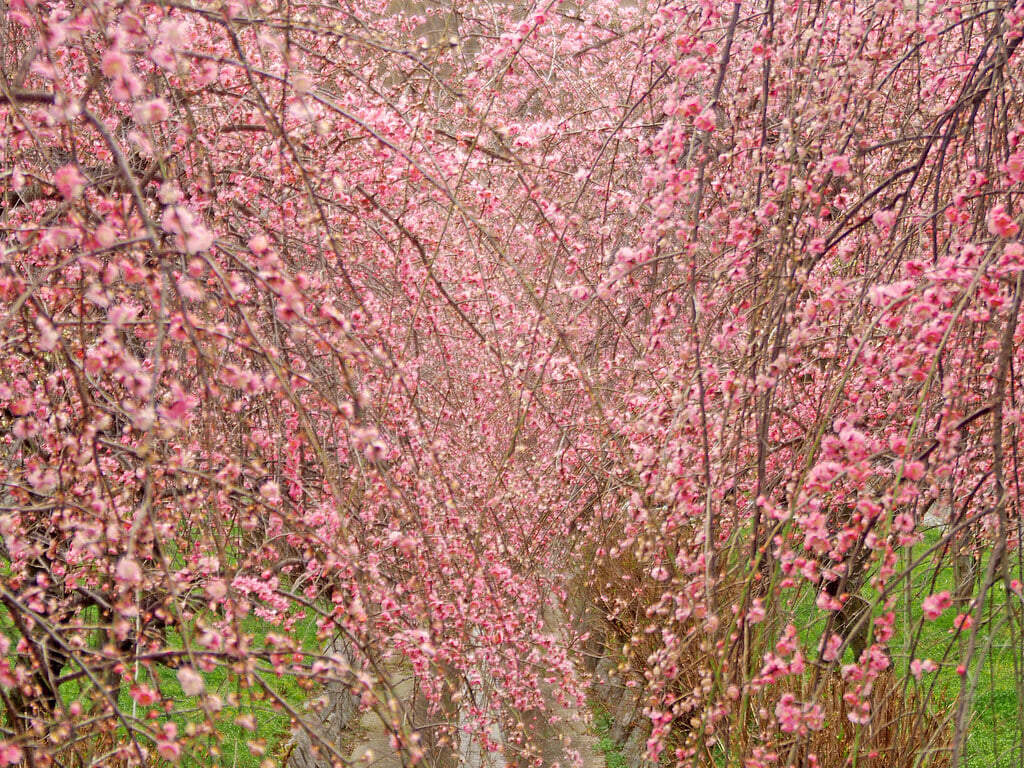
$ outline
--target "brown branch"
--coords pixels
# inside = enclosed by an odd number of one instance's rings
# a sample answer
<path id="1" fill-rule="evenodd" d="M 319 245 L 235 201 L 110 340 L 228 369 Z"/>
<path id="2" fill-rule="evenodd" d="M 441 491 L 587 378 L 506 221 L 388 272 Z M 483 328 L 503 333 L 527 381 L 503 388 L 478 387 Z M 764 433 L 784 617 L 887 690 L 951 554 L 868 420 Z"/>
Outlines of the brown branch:
<path id="1" fill-rule="evenodd" d="M 54 104 L 56 95 L 51 93 L 41 92 L 24 91 L 19 89 L 12 89 L 7 92 L 0 92 L 0 104 L 16 104 L 22 102 L 31 103 Z"/>

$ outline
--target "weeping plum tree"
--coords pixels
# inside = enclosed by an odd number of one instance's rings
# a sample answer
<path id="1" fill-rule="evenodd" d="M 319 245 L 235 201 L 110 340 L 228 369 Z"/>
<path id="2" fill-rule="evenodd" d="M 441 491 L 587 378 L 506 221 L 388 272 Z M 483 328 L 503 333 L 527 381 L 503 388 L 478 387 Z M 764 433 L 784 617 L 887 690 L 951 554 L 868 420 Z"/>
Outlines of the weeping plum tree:
<path id="1" fill-rule="evenodd" d="M 1019 482 L 1022 123 L 1021 10 L 1006 2 L 424 2 L 12 0 L 0 24 L 2 465 L 0 620 L 0 764 L 81 766 L 219 762 L 240 745 L 268 766 L 289 761 L 289 738 L 303 736 L 327 766 L 349 760 L 314 712 L 325 685 L 378 712 L 405 763 L 436 764 L 468 739 L 522 766 L 540 760 L 526 713 L 548 705 L 547 690 L 582 712 L 588 683 L 556 618 L 583 605 L 644 716 L 647 757 L 671 765 L 960 765 L 985 658 L 997 635 L 1020 644 Z M 395 668 L 410 671 L 429 714 L 422 729 L 392 686 Z M 936 659 L 922 652 L 931 622 L 957 616 Z"/>

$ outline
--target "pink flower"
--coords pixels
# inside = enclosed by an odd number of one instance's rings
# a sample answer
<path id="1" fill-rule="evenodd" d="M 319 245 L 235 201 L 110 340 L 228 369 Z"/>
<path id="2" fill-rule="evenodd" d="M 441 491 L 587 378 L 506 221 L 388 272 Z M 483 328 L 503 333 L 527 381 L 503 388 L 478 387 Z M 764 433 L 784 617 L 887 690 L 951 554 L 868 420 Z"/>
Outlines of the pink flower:
<path id="1" fill-rule="evenodd" d="M 696 73 L 705 69 L 705 65 L 698 59 L 693 57 L 688 57 L 680 62 L 677 68 L 677 75 L 681 78 L 689 77 Z"/>
<path id="2" fill-rule="evenodd" d="M 835 177 L 846 177 L 850 172 L 850 166 L 848 157 L 840 155 L 831 157 L 827 162 L 827 168 Z"/>
<path id="3" fill-rule="evenodd" d="M 170 233 L 177 234 L 182 234 L 192 227 L 195 221 L 194 215 L 186 208 L 180 206 L 168 205 L 164 212 L 161 223 L 164 230 Z"/>
<path id="4" fill-rule="evenodd" d="M 691 98 L 682 102 L 680 108 L 683 114 L 689 117 L 693 117 L 701 113 L 701 104 L 699 100 L 695 98 Z"/>
<path id="5" fill-rule="evenodd" d="M 775 651 L 780 655 L 788 655 L 793 653 L 799 648 L 799 639 L 795 625 L 789 624 L 785 628 L 782 636 L 776 645 Z"/>
<path id="6" fill-rule="evenodd" d="M 203 677 L 199 674 L 191 667 L 187 666 L 183 666 L 178 669 L 177 674 L 177 678 L 186 696 L 199 696 L 204 690 L 205 686 Z"/>
<path id="7" fill-rule="evenodd" d="M 954 618 L 953 625 L 955 630 L 965 630 L 970 628 L 973 624 L 973 619 L 970 613 L 960 613 Z"/>
<path id="8" fill-rule="evenodd" d="M 930 621 L 936 620 L 941 614 L 941 613 L 952 605 L 952 599 L 949 591 L 944 591 L 930 595 L 922 601 L 922 610 L 926 619 Z"/>
<path id="9" fill-rule="evenodd" d="M 129 585 L 134 585 L 139 584 L 142 580 L 142 571 L 137 561 L 128 557 L 120 559 L 117 565 L 115 574 L 118 581 Z"/>
<path id="10" fill-rule="evenodd" d="M 717 124 L 716 116 L 713 109 L 708 108 L 701 112 L 695 119 L 695 126 L 700 130 L 707 132 L 711 132 L 715 131 Z"/>
<path id="11" fill-rule="evenodd" d="M 130 73 L 121 77 L 117 77 L 112 81 L 110 89 L 111 96 L 117 101 L 129 101 L 138 97 L 142 92 L 143 87 L 141 81 L 136 77 Z"/>
<path id="12" fill-rule="evenodd" d="M 819 594 L 816 603 L 817 607 L 821 610 L 826 611 L 839 611 L 842 607 L 842 603 L 823 589 Z"/>
<path id="13" fill-rule="evenodd" d="M 120 51 L 113 49 L 109 49 L 103 54 L 100 67 L 103 74 L 109 77 L 123 77 L 129 72 L 130 66 L 130 62 L 127 56 Z"/>
<path id="14" fill-rule="evenodd" d="M 148 124 L 161 122 L 167 118 L 169 114 L 169 107 L 166 101 L 160 97 L 143 103 L 136 106 L 135 111 L 135 116 L 138 123 L 143 124 Z"/>
<path id="15" fill-rule="evenodd" d="M 922 660 L 918 659 L 913 659 L 910 665 L 910 672 L 918 681 L 922 678 L 922 673 L 929 673 L 938 669 L 937 665 L 933 660 L 929 659 Z"/>
<path id="16" fill-rule="evenodd" d="M 798 730 L 800 719 L 800 712 L 798 708 L 795 704 L 795 696 L 791 693 L 785 693 L 780 698 L 775 709 L 775 713 L 781 728 L 783 732 L 792 733 Z"/>
<path id="17" fill-rule="evenodd" d="M 1006 211 L 1005 206 L 1001 204 L 997 204 L 990 210 L 987 222 L 989 232 L 995 235 L 1006 238 L 1013 238 L 1019 231 L 1019 226 Z"/>
<path id="18" fill-rule="evenodd" d="M 880 230 L 884 232 L 890 230 L 894 225 L 896 218 L 896 212 L 890 209 L 876 211 L 872 217 L 873 224 Z"/>
<path id="19" fill-rule="evenodd" d="M 387 452 L 387 448 L 383 441 L 379 439 L 375 439 L 370 441 L 364 446 L 363 453 L 366 458 L 370 461 L 378 461 L 386 457 Z"/>
<path id="20" fill-rule="evenodd" d="M 268 481 L 261 486 L 260 491 L 260 495 L 267 501 L 272 504 L 278 504 L 281 500 L 280 487 L 275 481 Z"/>
<path id="21" fill-rule="evenodd" d="M 0 744 L 0 766 L 12 766 L 20 764 L 23 758 L 22 750 L 14 744 L 4 742 Z"/>
<path id="22" fill-rule="evenodd" d="M 68 200 L 80 197 L 86 186 L 87 180 L 81 173 L 76 165 L 70 164 L 58 169 L 55 174 L 55 183 L 59 192 Z"/>
<path id="23" fill-rule="evenodd" d="M 214 235 L 204 226 L 200 224 L 194 224 L 184 236 L 183 241 L 186 250 L 189 254 L 193 254 L 208 250 L 214 243 Z"/>
<path id="24" fill-rule="evenodd" d="M 131 688 L 130 694 L 133 700 L 142 706 L 148 706 L 157 702 L 160 698 L 157 692 L 148 686 L 144 685 L 138 685 Z"/>
<path id="25" fill-rule="evenodd" d="M 1019 242 L 1012 242 L 1005 245 L 999 264 L 1002 268 L 1019 271 L 1024 267 L 1024 246 Z"/>
<path id="26" fill-rule="evenodd" d="M 173 52 L 171 49 L 164 45 L 160 45 L 155 47 L 150 51 L 149 58 L 155 63 L 162 68 L 170 71 L 175 69 L 176 63 Z"/>
<path id="27" fill-rule="evenodd" d="M 1017 182 L 1024 181 L 1024 151 L 1018 151 L 1009 157 L 1006 162 L 1000 168 L 1011 182 Z"/>
<path id="28" fill-rule="evenodd" d="M 853 706 L 848 713 L 847 716 L 851 723 L 864 725 L 870 722 L 871 718 L 870 702 L 866 701 L 862 701 Z"/>
<path id="29" fill-rule="evenodd" d="M 925 473 L 925 469 L 923 463 L 919 461 L 914 461 L 906 464 L 903 469 L 904 477 L 915 482 L 921 479 Z"/>
<path id="30" fill-rule="evenodd" d="M 766 612 L 763 605 L 762 600 L 758 598 L 754 600 L 747 614 L 747 621 L 751 624 L 756 624 L 762 622 L 766 616 Z"/>
<path id="31" fill-rule="evenodd" d="M 823 660 L 828 662 L 837 661 L 839 658 L 839 652 L 843 644 L 843 639 L 840 634 L 832 633 L 828 639 L 823 650 L 822 655 Z"/>
<path id="32" fill-rule="evenodd" d="M 158 752 L 163 759 L 171 762 L 175 762 L 179 760 L 181 755 L 181 747 L 177 742 L 163 739 L 157 740 L 157 748 Z"/>
<path id="33" fill-rule="evenodd" d="M 792 693 L 784 693 L 777 704 L 775 711 L 776 717 L 783 732 L 790 733 L 796 732 L 805 736 L 809 730 L 820 730 L 824 723 L 824 717 L 820 705 L 816 704 L 802 704 L 796 700 Z"/>
<path id="34" fill-rule="evenodd" d="M 221 600 L 227 595 L 227 583 L 222 579 L 217 579 L 206 585 L 206 591 L 212 600 Z"/>
<path id="35" fill-rule="evenodd" d="M 662 582 L 667 580 L 669 577 L 669 572 L 663 565 L 656 565 L 651 570 L 651 577 L 656 581 Z"/>

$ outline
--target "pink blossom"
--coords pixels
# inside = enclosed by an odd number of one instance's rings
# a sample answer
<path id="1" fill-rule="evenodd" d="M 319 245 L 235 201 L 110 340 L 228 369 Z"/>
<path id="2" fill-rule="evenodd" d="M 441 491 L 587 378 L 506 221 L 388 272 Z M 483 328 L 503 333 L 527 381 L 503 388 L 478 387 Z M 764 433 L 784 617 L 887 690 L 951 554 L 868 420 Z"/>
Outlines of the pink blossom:
<path id="1" fill-rule="evenodd" d="M 959 630 L 965 630 L 973 626 L 973 618 L 971 614 L 964 612 L 966 613 L 961 613 L 956 616 L 953 621 L 953 625 L 954 631 Z"/>
<path id="2" fill-rule="evenodd" d="M 652 579 L 661 582 L 668 580 L 669 576 L 668 570 L 663 565 L 656 565 L 651 570 L 650 574 Z"/>
<path id="3" fill-rule="evenodd" d="M 279 504 L 282 499 L 278 483 L 271 481 L 267 481 L 260 487 L 260 495 L 268 502 L 272 504 Z"/>
<path id="4" fill-rule="evenodd" d="M 894 225 L 896 218 L 896 212 L 891 209 L 877 210 L 872 216 L 872 221 L 877 228 L 885 233 L 891 230 Z"/>
<path id="5" fill-rule="evenodd" d="M 170 233 L 177 234 L 182 234 L 192 227 L 195 221 L 194 215 L 186 208 L 175 205 L 168 205 L 164 212 L 161 223 L 164 230 Z M 163 195 L 163 189 L 160 194 Z"/>
<path id="6" fill-rule="evenodd" d="M 884 648 L 875 642 L 863 652 L 859 661 L 863 665 L 866 661 L 869 670 L 876 675 L 886 669 L 891 665 L 891 661 Z"/>
<path id="7" fill-rule="evenodd" d="M 115 49 L 108 49 L 103 55 L 101 59 L 100 69 L 103 74 L 109 77 L 116 78 L 124 77 L 130 70 L 130 61 L 126 55 L 120 51 Z"/>
<path id="8" fill-rule="evenodd" d="M 39 332 L 39 345 L 42 350 L 47 351 L 51 351 L 56 348 L 60 338 L 59 333 L 50 321 L 44 317 L 41 316 L 36 319 L 36 325 Z"/>
<path id="9" fill-rule="evenodd" d="M 128 557 L 120 559 L 116 567 L 116 577 L 118 581 L 128 585 L 136 585 L 142 582 L 142 570 L 137 561 Z"/>
<path id="10" fill-rule="evenodd" d="M 9 742 L 0 742 L 0 766 L 12 766 L 19 765 L 23 758 L 22 750 L 16 745 Z"/>
<path id="11" fill-rule="evenodd" d="M 925 618 L 930 621 L 936 620 L 941 614 L 941 613 L 952 605 L 952 598 L 949 591 L 943 591 L 928 596 L 922 602 L 922 610 Z"/>
<path id="12" fill-rule="evenodd" d="M 847 716 L 851 723 L 862 725 L 869 723 L 871 719 L 871 710 L 869 701 L 861 701 L 855 703 L 848 712 Z"/>
<path id="13" fill-rule="evenodd" d="M 776 645 L 776 653 L 785 656 L 793 653 L 799 648 L 799 638 L 795 626 L 789 623 L 785 628 L 782 636 Z"/>
<path id="14" fill-rule="evenodd" d="M 372 439 L 363 447 L 363 453 L 366 459 L 370 461 L 378 461 L 386 457 L 387 453 L 387 448 L 383 441 L 379 439 Z"/>
<path id="15" fill-rule="evenodd" d="M 181 666 L 177 672 L 177 678 L 186 696 L 198 696 L 204 691 L 205 685 L 203 677 L 190 666 Z"/>
<path id="16" fill-rule="evenodd" d="M 135 107 L 135 116 L 137 122 L 144 125 L 154 123 L 161 122 L 167 119 L 170 110 L 166 101 L 162 98 L 158 98 L 140 104 Z"/>
<path id="17" fill-rule="evenodd" d="M 112 98 L 116 101 L 130 101 L 140 96 L 142 92 L 143 88 L 142 82 L 134 75 L 130 73 L 122 77 L 115 78 L 111 83 L 110 90 Z"/>
<path id="18" fill-rule="evenodd" d="M 1011 182 L 1019 182 L 1024 181 L 1024 151 L 1017 151 L 1009 157 L 1005 163 L 1000 168 Z"/>
<path id="19" fill-rule="evenodd" d="M 923 463 L 919 461 L 913 461 L 904 465 L 903 471 L 904 477 L 914 482 L 921 480 L 924 476 L 925 472 L 925 468 Z"/>
<path id="20" fill-rule="evenodd" d="M 747 621 L 752 624 L 757 624 L 762 622 L 766 616 L 766 612 L 761 599 L 757 598 L 752 603 L 747 614 Z"/>
<path id="21" fill-rule="evenodd" d="M 916 680 L 920 680 L 923 673 L 930 673 L 937 670 L 938 666 L 931 658 L 922 660 L 918 659 L 913 659 L 910 665 L 910 670 Z"/>
<path id="22" fill-rule="evenodd" d="M 821 610 L 826 611 L 836 611 L 842 609 L 842 603 L 832 596 L 827 591 L 823 590 L 819 593 L 816 603 L 817 607 Z"/>
<path id="23" fill-rule="evenodd" d="M 206 227 L 200 224 L 194 224 L 184 236 L 183 240 L 185 249 L 190 254 L 194 254 L 209 250 L 213 246 L 215 239 L 213 233 L 209 231 Z"/>
<path id="24" fill-rule="evenodd" d="M 988 230 L 991 234 L 1006 238 L 1013 238 L 1019 231 L 1019 226 L 1009 214 L 1003 204 L 997 204 L 990 210 L 987 221 Z"/>
<path id="25" fill-rule="evenodd" d="M 707 132 L 714 132 L 717 126 L 717 118 L 713 109 L 708 108 L 704 110 L 695 118 L 694 123 L 697 129 Z"/>
<path id="26" fill-rule="evenodd" d="M 1002 268 L 1014 271 L 1019 271 L 1024 268 L 1024 244 L 1016 241 L 1005 244 L 999 264 Z"/>
<path id="27" fill-rule="evenodd" d="M 155 703 L 161 699 L 158 692 L 146 685 L 140 684 L 131 687 L 130 694 L 132 699 L 142 706 L 148 706 Z"/>
<path id="28" fill-rule="evenodd" d="M 839 660 L 839 653 L 843 644 L 843 640 L 842 636 L 836 633 L 832 633 L 826 642 L 822 654 L 823 661 L 831 662 Z"/>
<path id="29" fill-rule="evenodd" d="M 794 694 L 786 692 L 780 698 L 775 709 L 775 714 L 782 731 L 786 733 L 798 733 L 803 736 L 807 735 L 808 731 L 820 730 L 824 724 L 824 715 L 819 704 L 802 704 L 796 700 Z"/>
<path id="30" fill-rule="evenodd" d="M 65 198 L 70 200 L 80 197 L 86 186 L 87 180 L 79 170 L 77 166 L 73 164 L 69 164 L 58 169 L 55 174 L 55 184 L 58 190 Z"/>
<path id="31" fill-rule="evenodd" d="M 157 750 L 162 758 L 170 762 L 177 762 L 181 756 L 181 745 L 175 741 L 171 741 L 164 739 L 159 739 L 157 742 Z"/>
<path id="32" fill-rule="evenodd" d="M 775 713 L 781 728 L 785 732 L 792 733 L 798 730 L 800 719 L 800 713 L 798 708 L 795 704 L 795 696 L 791 693 L 784 693 L 776 706 Z"/>
<path id="33" fill-rule="evenodd" d="M 684 115 L 688 117 L 695 117 L 701 113 L 702 105 L 698 99 L 694 98 L 690 98 L 685 100 L 681 103 L 679 108 Z"/>
<path id="34" fill-rule="evenodd" d="M 849 161 L 847 157 L 839 154 L 828 159 L 827 164 L 827 168 L 835 177 L 844 177 L 848 175 L 851 169 Z"/>
<path id="35" fill-rule="evenodd" d="M 206 591 L 212 600 L 221 600 L 227 595 L 227 583 L 222 579 L 216 579 L 206 585 Z"/>
<path id="36" fill-rule="evenodd" d="M 163 69 L 173 71 L 176 67 L 176 61 L 172 49 L 165 45 L 159 45 L 154 47 L 150 52 L 149 57 L 153 62 Z"/>
<path id="37" fill-rule="evenodd" d="M 177 382 L 172 382 L 170 388 L 170 396 L 165 404 L 160 407 L 160 413 L 168 421 L 175 424 L 181 424 L 189 415 L 199 402 L 198 398 L 185 392 Z"/>

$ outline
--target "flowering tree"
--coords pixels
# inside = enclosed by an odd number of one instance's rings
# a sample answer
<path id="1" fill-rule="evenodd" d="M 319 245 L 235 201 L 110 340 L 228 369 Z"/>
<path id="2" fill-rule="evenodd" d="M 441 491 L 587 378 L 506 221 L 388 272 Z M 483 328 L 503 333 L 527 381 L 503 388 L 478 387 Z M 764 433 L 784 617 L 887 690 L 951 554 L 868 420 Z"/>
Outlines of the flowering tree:
<path id="1" fill-rule="evenodd" d="M 2 23 L 3 231 L 0 404 L 3 410 L 0 765 L 140 764 L 219 756 L 232 732 L 268 764 L 289 759 L 281 731 L 303 737 L 328 765 L 349 759 L 293 692 L 334 686 L 380 714 L 404 760 L 434 763 L 467 739 L 523 765 L 538 758 L 528 716 L 551 692 L 580 708 L 585 689 L 554 615 L 588 603 L 647 720 L 647 755 L 668 764 L 813 765 L 830 749 L 844 758 L 878 759 L 887 722 L 933 725 L 907 763 L 959 764 L 989 633 L 1020 631 L 1017 454 L 1021 271 L 1018 212 L 1024 170 L 1018 49 L 1024 17 L 1012 4 L 523 2 L 15 2 Z M 953 640 L 940 662 L 917 653 L 923 626 L 956 605 Z M 428 715 L 421 719 L 393 689 L 394 669 L 411 671 Z M 958 665 L 960 688 L 947 703 L 930 694 L 943 664 Z M 954 584 L 939 583 L 944 564 L 956 564 Z"/>

